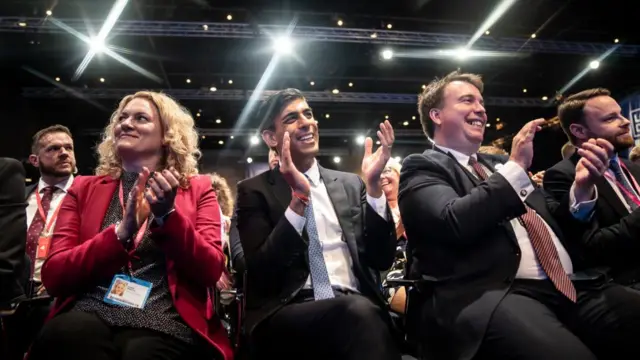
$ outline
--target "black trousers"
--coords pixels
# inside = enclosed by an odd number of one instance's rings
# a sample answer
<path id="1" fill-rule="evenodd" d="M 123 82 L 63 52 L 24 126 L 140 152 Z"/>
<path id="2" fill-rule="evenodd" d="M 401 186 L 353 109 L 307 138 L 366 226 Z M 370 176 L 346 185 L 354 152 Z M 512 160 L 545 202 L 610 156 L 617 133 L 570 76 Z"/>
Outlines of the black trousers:
<path id="1" fill-rule="evenodd" d="M 476 358 L 480 359 L 557 360 L 591 360 L 622 359 L 629 358 L 627 354 L 635 353 L 631 358 L 638 358 L 636 350 L 640 335 L 640 292 L 619 285 L 611 284 L 574 282 L 578 296 L 577 303 L 573 303 L 560 294 L 549 280 L 516 280 L 509 292 L 496 309 L 489 324 L 482 344 Z"/>
<path id="2" fill-rule="evenodd" d="M 359 294 L 341 295 L 331 299 L 313 301 L 311 296 L 298 296 L 294 302 L 286 305 L 258 326 L 251 335 L 255 346 L 256 354 L 263 358 L 307 360 L 322 359 L 345 360 L 349 359 L 386 360 L 400 360 L 401 356 L 392 334 L 389 323 L 383 310 L 367 298 Z"/>
<path id="3" fill-rule="evenodd" d="M 0 357 L 4 360 L 22 360 L 30 345 L 43 326 L 44 322 L 50 311 L 54 299 L 43 299 L 41 300 L 25 301 L 20 304 L 15 313 L 2 319 L 3 323 L 5 339 L 4 340 L 6 349 L 4 354 L 5 358 Z"/>
<path id="4" fill-rule="evenodd" d="M 144 360 L 215 359 L 215 355 L 210 351 L 202 351 L 201 346 L 191 345 L 167 335 L 152 330 L 128 328 L 115 328 L 109 326 L 94 314 L 77 311 L 72 311 L 57 316 L 46 323 L 31 348 L 29 360 L 49 360 L 54 359 L 77 360 L 83 359 L 102 360 Z"/>

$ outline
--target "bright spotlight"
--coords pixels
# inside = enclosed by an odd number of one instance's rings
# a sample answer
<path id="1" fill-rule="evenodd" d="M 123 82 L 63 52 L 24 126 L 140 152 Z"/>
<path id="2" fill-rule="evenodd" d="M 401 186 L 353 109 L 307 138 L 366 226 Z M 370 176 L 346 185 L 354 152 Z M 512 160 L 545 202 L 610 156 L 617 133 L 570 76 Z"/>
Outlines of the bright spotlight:
<path id="1" fill-rule="evenodd" d="M 388 60 L 392 59 L 394 54 L 392 50 L 388 49 L 382 51 L 382 55 L 383 59 Z"/>
<path id="2" fill-rule="evenodd" d="M 275 39 L 273 44 L 274 48 L 275 51 L 280 54 L 289 54 L 291 53 L 293 49 L 293 45 L 291 39 L 287 36 L 282 36 Z"/>
<path id="3" fill-rule="evenodd" d="M 460 60 L 464 60 L 468 58 L 471 54 L 471 53 L 469 50 L 469 49 L 463 47 L 455 50 L 455 56 Z"/>
<path id="4" fill-rule="evenodd" d="M 106 45 L 103 39 L 96 38 L 92 38 L 90 44 L 91 50 L 94 52 L 98 54 L 104 52 L 106 49 Z"/>
<path id="5" fill-rule="evenodd" d="M 600 66 L 600 62 L 598 60 L 594 60 L 589 63 L 589 67 L 592 69 L 596 69 Z"/>
<path id="6" fill-rule="evenodd" d="M 260 142 L 259 141 L 258 137 L 254 135 L 254 136 L 251 137 L 250 140 L 251 145 L 256 145 Z"/>
<path id="7" fill-rule="evenodd" d="M 337 164 L 341 162 L 341 158 L 338 156 L 336 156 L 333 158 L 333 162 Z"/>
<path id="8" fill-rule="evenodd" d="M 51 10 L 47 10 L 46 13 L 47 16 L 52 16 L 52 11 Z"/>
<path id="9" fill-rule="evenodd" d="M 356 142 L 359 146 L 360 145 L 364 144 L 365 140 L 365 137 L 362 135 L 360 135 L 356 137 Z"/>
<path id="10" fill-rule="evenodd" d="M 254 160 L 250 157 L 249 156 L 246 160 L 247 163 L 251 164 L 253 161 Z"/>

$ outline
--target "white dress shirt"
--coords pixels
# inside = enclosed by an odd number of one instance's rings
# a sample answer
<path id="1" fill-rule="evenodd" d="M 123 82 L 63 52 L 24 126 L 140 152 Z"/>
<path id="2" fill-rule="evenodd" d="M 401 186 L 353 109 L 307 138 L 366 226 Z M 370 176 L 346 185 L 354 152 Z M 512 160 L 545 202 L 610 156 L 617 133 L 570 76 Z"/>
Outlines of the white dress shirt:
<path id="1" fill-rule="evenodd" d="M 51 221 L 51 217 L 66 195 L 69 188 L 73 182 L 74 177 L 72 174 L 68 179 L 57 184 L 48 184 L 41 178 L 36 188 L 29 196 L 27 200 L 26 216 L 27 222 L 27 229 L 29 228 L 34 218 L 38 212 L 38 207 L 35 192 L 39 190 L 41 197 L 45 187 L 53 186 L 58 188 L 52 195 L 50 206 L 46 221 L 45 226 L 49 225 L 49 221 Z M 36 260 L 34 266 L 34 272 L 32 280 L 40 282 L 41 281 L 40 274 L 44 259 Z M 55 226 L 55 222 L 51 226 L 52 230 Z"/>
<path id="2" fill-rule="evenodd" d="M 521 253 L 521 258 L 518 270 L 516 274 L 516 278 L 525 279 L 546 279 L 547 275 L 541 267 L 534 250 L 526 228 L 519 222 L 517 218 L 513 218 L 510 222 L 516 236 Z M 502 175 L 513 188 L 523 202 L 535 189 L 527 173 L 524 169 L 514 162 L 509 161 L 496 167 L 496 172 Z M 559 256 L 562 266 L 567 274 L 573 274 L 573 267 L 571 259 L 568 253 L 554 232 L 544 220 L 538 214 L 537 216 L 542 220 L 550 234 Z M 469 164 L 469 156 L 455 150 L 447 148 L 437 145 L 442 151 L 450 153 L 464 167 L 477 177 L 477 175 L 473 169 Z M 586 204 L 582 202 L 579 206 L 574 204 L 574 207 L 582 207 L 581 212 L 573 212 L 574 216 L 585 213 L 584 209 Z M 492 171 L 479 162 L 489 177 L 492 175 Z M 596 201 L 590 201 L 591 207 Z M 473 157 L 477 159 L 477 157 L 474 153 Z M 573 186 L 571 192 L 573 195 Z"/>
<path id="3" fill-rule="evenodd" d="M 359 285 L 353 271 L 353 262 L 334 208 L 324 183 L 320 176 L 317 160 L 305 174 L 309 177 L 311 185 L 311 202 L 320 241 L 330 281 L 332 286 L 352 291 L 358 292 Z M 301 235 L 307 219 L 294 212 L 291 208 L 286 208 L 285 216 L 297 232 Z M 374 198 L 366 194 L 367 201 L 380 216 L 386 219 L 387 202 L 384 194 L 379 198 Z M 310 275 L 305 284 L 305 288 L 311 288 L 311 280 Z"/>

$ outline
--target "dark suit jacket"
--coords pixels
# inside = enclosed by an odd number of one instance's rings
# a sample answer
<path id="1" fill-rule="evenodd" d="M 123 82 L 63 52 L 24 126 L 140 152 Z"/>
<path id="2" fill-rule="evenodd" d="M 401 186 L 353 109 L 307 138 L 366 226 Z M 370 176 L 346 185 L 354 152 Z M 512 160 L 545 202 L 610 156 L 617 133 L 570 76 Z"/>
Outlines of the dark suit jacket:
<path id="1" fill-rule="evenodd" d="M 30 185 L 25 187 L 25 200 L 28 200 L 29 196 L 34 192 L 38 184 L 38 182 L 34 183 L 36 184 L 32 184 Z"/>
<path id="2" fill-rule="evenodd" d="M 237 209 L 235 222 L 239 232 L 247 267 L 247 327 L 251 332 L 256 325 L 292 300 L 305 283 L 309 275 L 309 270 L 306 231 L 301 237 L 283 214 L 291 201 L 291 189 L 285 181 L 278 167 L 239 183 L 237 189 Z M 318 167 L 337 215 L 353 261 L 353 271 L 360 284 L 360 292 L 382 307 L 386 305 L 372 270 L 387 270 L 393 262 L 396 244 L 394 224 L 391 213 L 387 213 L 387 221 L 380 217 L 366 201 L 365 183 L 356 175 Z"/>
<path id="3" fill-rule="evenodd" d="M 580 238 L 588 252 L 590 260 L 596 265 L 612 266 L 611 276 L 614 280 L 623 284 L 630 284 L 640 282 L 640 265 L 638 258 L 640 251 L 640 210 L 629 212 L 612 187 L 603 176 L 596 184 L 598 195 L 592 226 L 585 230 Z M 558 163 L 545 172 L 544 181 L 544 188 L 552 194 L 556 199 L 568 201 L 569 193 L 575 174 L 575 168 L 580 157 L 576 152 L 573 156 Z M 640 182 L 640 167 L 626 159 L 620 158 L 629 170 L 631 176 Z"/>
<path id="4" fill-rule="evenodd" d="M 25 171 L 21 163 L 17 160 L 9 158 L 0 158 L 0 303 L 12 300 L 25 294 L 25 280 L 22 275 L 26 274 L 26 280 L 28 281 L 28 270 L 25 265 L 26 223 L 26 205 L 24 200 L 25 178 Z"/>
<path id="5" fill-rule="evenodd" d="M 520 262 L 521 254 L 510 220 L 524 214 L 526 209 L 517 193 L 504 177 L 495 171 L 495 165 L 506 162 L 506 157 L 478 154 L 479 161 L 495 173 L 482 183 L 451 156 L 438 150 L 428 150 L 421 154 L 410 155 L 403 162 L 400 184 L 399 204 L 408 239 L 408 256 L 412 256 L 412 265 L 408 273 L 410 278 L 418 279 L 427 275 L 436 279 L 432 299 L 423 308 L 426 332 L 444 337 L 446 345 L 433 344 L 450 354 L 445 358 L 460 359 L 471 359 L 478 349 L 493 311 L 506 294 L 514 279 Z M 580 256 L 572 256 L 578 252 L 571 244 L 566 242 L 557 219 L 570 223 L 574 223 L 567 204 L 560 204 L 537 187 L 527 198 L 526 203 L 537 212 L 554 231 L 572 257 L 574 268 L 580 268 Z"/>
<path id="6" fill-rule="evenodd" d="M 242 278 L 242 274 L 246 271 L 246 264 L 245 259 L 244 252 L 240 238 L 239 232 L 237 226 L 237 218 L 236 214 L 237 210 L 237 206 L 234 206 L 233 215 L 231 223 L 230 234 L 229 236 L 230 252 L 234 269 L 239 276 L 239 278 Z"/>
<path id="7" fill-rule="evenodd" d="M 219 207 L 208 176 L 196 176 L 191 178 L 189 189 L 179 188 L 175 200 L 175 210 L 168 218 L 162 227 L 151 227 L 151 237 L 165 252 L 167 260 L 167 279 L 175 308 L 185 323 L 218 350 L 225 360 L 233 359 L 233 353 L 224 328 L 216 315 L 209 289 L 213 288 L 220 277 L 224 266 L 224 257 L 221 247 L 221 223 Z M 55 227 L 50 254 L 42 267 L 42 281 L 49 293 L 57 298 L 50 317 L 66 310 L 79 294 L 103 280 L 112 278 L 130 259 L 130 254 L 116 236 L 114 224 L 101 231 L 102 222 L 119 182 L 108 176 L 82 176 L 76 178 L 63 201 Z"/>

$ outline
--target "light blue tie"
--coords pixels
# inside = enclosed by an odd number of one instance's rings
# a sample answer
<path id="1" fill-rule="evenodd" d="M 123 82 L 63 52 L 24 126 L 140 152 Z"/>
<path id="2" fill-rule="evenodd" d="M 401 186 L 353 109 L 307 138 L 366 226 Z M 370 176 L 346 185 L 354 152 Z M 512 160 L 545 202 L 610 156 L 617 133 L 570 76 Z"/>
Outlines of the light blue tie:
<path id="1" fill-rule="evenodd" d="M 329 299 L 335 296 L 332 289 L 323 254 L 322 246 L 320 242 L 317 228 L 313 211 L 313 207 L 311 202 L 305 207 L 304 214 L 306 221 L 306 227 L 309 243 L 308 250 L 310 271 L 315 300 Z"/>

